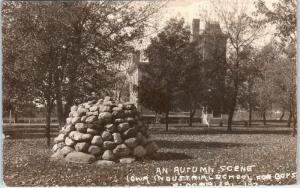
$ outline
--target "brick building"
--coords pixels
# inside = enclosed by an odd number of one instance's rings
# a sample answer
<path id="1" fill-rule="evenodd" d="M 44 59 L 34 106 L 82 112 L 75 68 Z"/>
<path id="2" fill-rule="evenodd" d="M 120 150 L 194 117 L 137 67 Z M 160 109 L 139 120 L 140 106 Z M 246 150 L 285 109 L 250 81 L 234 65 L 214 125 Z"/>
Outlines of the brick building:
<path id="1" fill-rule="evenodd" d="M 227 111 L 224 107 L 225 76 L 226 50 L 227 37 L 222 31 L 218 22 L 207 22 L 200 33 L 200 19 L 193 19 L 192 26 L 192 33 L 191 42 L 197 42 L 197 48 L 202 52 L 203 61 L 209 65 L 206 67 L 211 74 L 212 79 L 208 80 L 210 87 L 210 98 L 206 104 L 214 114 L 215 116 L 219 116 L 221 113 L 225 113 Z M 148 111 L 139 104 L 138 103 L 138 89 L 137 89 L 140 78 L 141 80 L 142 73 L 137 66 L 142 63 L 148 63 L 148 61 L 144 56 L 142 51 L 138 51 L 132 54 L 131 62 L 131 66 L 128 71 L 128 76 L 130 88 L 130 101 L 136 104 L 140 112 Z"/>

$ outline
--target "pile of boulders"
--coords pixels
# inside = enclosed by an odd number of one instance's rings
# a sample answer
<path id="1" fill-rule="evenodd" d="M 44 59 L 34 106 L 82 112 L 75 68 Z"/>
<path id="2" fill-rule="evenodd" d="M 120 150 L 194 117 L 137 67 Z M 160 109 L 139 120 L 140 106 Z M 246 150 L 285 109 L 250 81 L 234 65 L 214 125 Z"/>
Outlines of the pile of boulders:
<path id="1" fill-rule="evenodd" d="M 70 110 L 69 116 L 66 120 L 66 124 L 60 131 L 58 136 L 54 139 L 55 143 L 52 149 L 54 153 L 51 157 L 52 160 L 63 159 L 69 162 L 82 163 L 92 163 L 94 162 L 99 165 L 111 164 L 117 162 L 126 163 L 130 163 L 134 161 L 138 158 L 142 158 L 153 155 L 158 149 L 156 143 L 149 137 L 148 128 L 143 122 L 139 120 L 137 110 L 134 104 L 128 103 L 119 103 L 110 99 L 110 97 L 106 97 L 103 99 L 90 101 L 77 105 L 72 106 Z"/>

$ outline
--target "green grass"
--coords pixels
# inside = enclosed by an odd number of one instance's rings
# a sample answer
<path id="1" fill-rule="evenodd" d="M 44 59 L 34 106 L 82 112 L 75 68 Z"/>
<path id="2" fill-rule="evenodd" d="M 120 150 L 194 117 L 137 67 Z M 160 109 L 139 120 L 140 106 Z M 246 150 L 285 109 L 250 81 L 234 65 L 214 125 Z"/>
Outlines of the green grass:
<path id="1" fill-rule="evenodd" d="M 255 165 L 252 172 L 246 172 L 249 176 L 254 178 L 253 182 L 259 184 L 273 185 L 278 184 L 296 184 L 296 179 L 291 177 L 278 180 L 274 179 L 263 181 L 258 181 L 254 179 L 259 175 L 281 173 L 288 173 L 296 171 L 296 138 L 289 136 L 290 128 L 262 128 L 258 127 L 254 128 L 236 127 L 232 134 L 228 134 L 225 127 L 211 127 L 209 128 L 196 126 L 191 128 L 184 126 L 171 126 L 169 132 L 164 132 L 164 126 L 155 126 L 151 130 L 153 137 L 161 148 L 158 153 L 154 158 L 135 162 L 131 164 L 117 164 L 111 167 L 97 167 L 92 164 L 88 165 L 81 165 L 62 162 L 52 162 L 48 160 L 52 153 L 45 143 L 45 139 L 9 139 L 4 141 L 4 181 L 7 186 L 32 186 L 36 185 L 43 186 L 64 185 L 69 186 L 73 185 L 90 186 L 95 185 L 99 186 L 108 185 L 148 185 L 147 181 L 131 182 L 127 182 L 127 176 L 135 175 L 141 177 L 148 176 L 151 185 L 172 185 L 172 183 L 165 181 L 153 181 L 153 176 L 156 175 L 156 169 L 164 167 L 168 169 L 168 174 L 164 177 L 174 175 L 174 167 L 211 167 L 215 169 L 214 175 L 220 166 L 241 165 Z M 229 180 L 228 182 L 237 185 L 243 185 L 243 182 L 238 180 Z M 214 180 L 209 181 L 217 185 L 220 181 Z M 228 172 L 227 175 L 239 173 Z M 204 181 L 192 181 L 198 183 Z M 185 174 L 191 176 L 191 173 Z"/>

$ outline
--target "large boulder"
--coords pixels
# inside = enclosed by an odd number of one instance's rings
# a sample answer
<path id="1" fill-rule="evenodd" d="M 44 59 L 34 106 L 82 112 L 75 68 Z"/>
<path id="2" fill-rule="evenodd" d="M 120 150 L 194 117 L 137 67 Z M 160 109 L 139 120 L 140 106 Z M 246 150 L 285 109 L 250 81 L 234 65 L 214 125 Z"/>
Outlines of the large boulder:
<path id="1" fill-rule="evenodd" d="M 89 148 L 89 144 L 85 142 L 78 142 L 80 143 L 76 143 L 75 148 L 76 151 L 81 152 L 87 152 L 88 148 Z"/>
<path id="2" fill-rule="evenodd" d="M 125 157 L 129 155 L 130 153 L 130 149 L 124 144 L 119 144 L 121 145 L 117 145 L 117 147 L 113 150 L 113 154 L 114 154 L 119 157 Z"/>
<path id="3" fill-rule="evenodd" d="M 114 161 L 104 160 L 99 160 L 95 162 L 95 165 L 98 166 L 111 166 L 115 164 L 115 162 Z"/>
<path id="4" fill-rule="evenodd" d="M 69 137 L 75 141 L 81 142 L 82 141 L 89 141 L 94 137 L 90 134 L 87 134 L 74 131 L 72 131 L 69 135 Z"/>
<path id="5" fill-rule="evenodd" d="M 102 156 L 103 161 L 104 160 L 108 160 L 112 161 L 115 160 L 115 156 L 111 150 L 105 150 Z"/>
<path id="6" fill-rule="evenodd" d="M 69 153 L 65 158 L 66 161 L 75 163 L 86 164 L 93 163 L 95 160 L 96 159 L 94 155 L 88 154 L 81 152 L 71 152 L 73 153 Z"/>
<path id="7" fill-rule="evenodd" d="M 97 145 L 98 146 L 102 146 L 103 144 L 103 140 L 101 136 L 97 135 L 95 136 L 94 136 L 91 142 L 91 144 Z"/>

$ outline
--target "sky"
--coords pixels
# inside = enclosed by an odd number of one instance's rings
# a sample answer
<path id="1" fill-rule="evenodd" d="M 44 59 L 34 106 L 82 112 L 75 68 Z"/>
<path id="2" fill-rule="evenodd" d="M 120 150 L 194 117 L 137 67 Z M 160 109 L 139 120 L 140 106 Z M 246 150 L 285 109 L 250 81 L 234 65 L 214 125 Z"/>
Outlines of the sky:
<path id="1" fill-rule="evenodd" d="M 159 32 L 164 26 L 167 20 L 173 17 L 183 17 L 188 25 L 191 26 L 192 20 L 196 18 L 200 19 L 200 33 L 205 25 L 205 21 L 218 21 L 217 17 L 216 17 L 213 9 L 210 0 L 169 0 L 165 7 L 161 11 L 158 23 L 158 29 L 155 31 Z M 247 7 L 247 12 L 252 13 L 255 9 L 254 2 L 257 0 L 220 0 L 222 7 L 230 6 L 230 3 L 234 3 L 243 6 Z M 258 47 L 262 47 L 263 45 L 268 43 L 271 39 L 271 35 L 274 31 L 274 28 L 268 28 L 269 35 L 266 36 L 256 42 Z M 271 8 L 273 3 L 277 2 L 279 0 L 265 0 L 267 7 Z M 146 46 L 149 44 L 149 40 L 145 39 L 143 42 L 142 46 Z M 156 32 L 151 31 L 152 35 L 149 36 L 154 37 Z M 215 2 L 218 0 L 212 0 Z"/>

